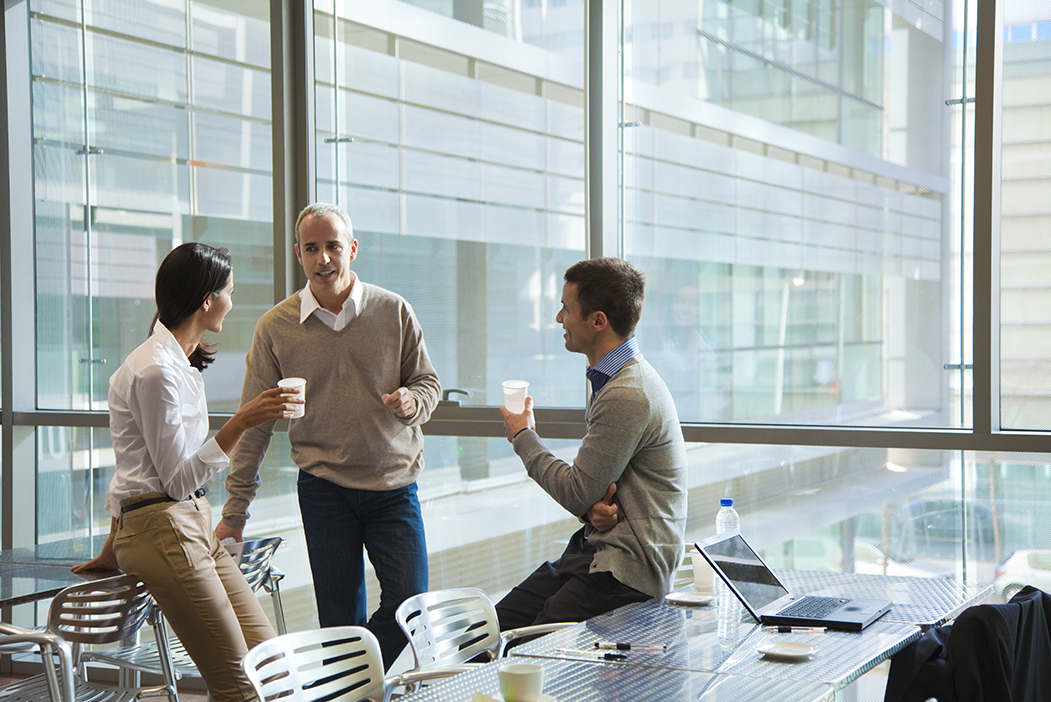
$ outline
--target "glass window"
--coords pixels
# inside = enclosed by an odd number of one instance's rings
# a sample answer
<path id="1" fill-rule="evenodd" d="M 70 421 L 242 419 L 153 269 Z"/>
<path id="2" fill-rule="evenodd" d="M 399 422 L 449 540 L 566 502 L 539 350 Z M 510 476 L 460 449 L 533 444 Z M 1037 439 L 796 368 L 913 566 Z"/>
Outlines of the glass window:
<path id="1" fill-rule="evenodd" d="M 37 361 L 37 407 L 105 412 L 109 378 L 129 353 L 146 339 L 154 316 L 153 281 L 157 265 L 174 246 L 190 240 L 230 249 L 236 282 L 235 305 L 219 338 L 216 361 L 205 376 L 210 411 L 234 411 L 239 403 L 244 360 L 257 319 L 273 302 L 272 174 L 268 11 L 265 5 L 235 9 L 227 3 L 197 2 L 39 2 L 32 4 L 32 125 L 34 137 Z M 114 466 L 108 430 L 71 427 L 40 427 L 37 432 L 37 534 L 41 541 L 109 530 L 104 501 Z M 275 467 L 262 492 L 265 497 L 295 493 L 293 485 Z"/>
<path id="2" fill-rule="evenodd" d="M 953 336 L 960 319 L 949 315 L 953 287 L 947 272 L 950 228 L 949 125 L 944 96 L 951 86 L 940 31 L 897 15 L 876 1 L 841 4 L 815 0 L 785 5 L 720 1 L 699 4 L 626 2 L 624 22 L 623 233 L 625 254 L 648 275 L 647 303 L 638 334 L 643 352 L 670 385 L 684 422 L 955 426 L 961 422 L 950 398 Z"/>
<path id="3" fill-rule="evenodd" d="M 1041 203 L 1051 180 L 1051 109 L 1037 97 L 1051 84 L 1051 33 L 1041 38 L 1038 31 L 1037 40 L 1021 44 L 1007 43 L 1003 49 L 1001 181 L 1000 189 L 1000 422 L 1005 429 L 1030 430 L 1051 430 L 1051 379 L 1047 370 L 1051 361 L 1051 328 L 1047 313 L 1051 297 L 1047 284 L 1046 265 L 1051 259 L 1046 237 L 1051 215 Z"/>
<path id="4" fill-rule="evenodd" d="M 556 321 L 564 269 L 584 256 L 583 3 L 574 1 L 554 7 L 524 6 L 514 13 L 479 11 L 475 18 L 432 3 L 373 2 L 369 13 L 359 12 L 353 3 L 315 2 L 315 95 L 317 102 L 317 190 L 319 199 L 337 202 L 350 213 L 360 248 L 354 267 L 360 278 L 402 294 L 415 308 L 444 388 L 459 388 L 471 394 L 460 398 L 467 405 L 501 405 L 502 380 L 526 377 L 538 406 L 582 406 L 584 362 L 565 352 Z"/>
<path id="5" fill-rule="evenodd" d="M 131 350 L 145 339 L 153 316 L 152 283 L 157 264 L 170 249 L 184 241 L 199 240 L 232 250 L 238 293 L 209 385 L 211 410 L 236 409 L 245 354 L 256 318 L 272 296 L 272 209 L 268 18 L 263 7 L 234 12 L 225 3 L 99 3 L 88 0 L 67 5 L 35 1 L 31 28 L 37 270 L 38 407 L 45 409 L 104 410 L 109 377 Z"/>

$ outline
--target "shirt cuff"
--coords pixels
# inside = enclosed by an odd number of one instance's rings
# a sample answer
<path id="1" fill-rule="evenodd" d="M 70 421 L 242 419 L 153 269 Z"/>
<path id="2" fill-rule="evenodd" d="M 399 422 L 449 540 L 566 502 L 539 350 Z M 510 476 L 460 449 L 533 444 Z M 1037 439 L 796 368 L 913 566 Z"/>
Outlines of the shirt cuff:
<path id="1" fill-rule="evenodd" d="M 230 461 L 229 457 L 223 451 L 219 446 L 214 437 L 212 437 L 205 442 L 197 452 L 197 457 L 206 464 L 219 468 L 226 467 Z"/>

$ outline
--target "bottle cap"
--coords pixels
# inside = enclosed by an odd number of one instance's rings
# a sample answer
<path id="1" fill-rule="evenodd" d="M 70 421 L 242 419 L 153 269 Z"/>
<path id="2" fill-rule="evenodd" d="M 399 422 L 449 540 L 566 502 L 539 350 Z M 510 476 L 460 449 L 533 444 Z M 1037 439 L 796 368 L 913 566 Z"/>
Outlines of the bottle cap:
<path id="1" fill-rule="evenodd" d="M 724 507 L 728 507 L 733 506 L 733 500 L 730 498 L 722 498 L 720 501 L 720 506 Z"/>

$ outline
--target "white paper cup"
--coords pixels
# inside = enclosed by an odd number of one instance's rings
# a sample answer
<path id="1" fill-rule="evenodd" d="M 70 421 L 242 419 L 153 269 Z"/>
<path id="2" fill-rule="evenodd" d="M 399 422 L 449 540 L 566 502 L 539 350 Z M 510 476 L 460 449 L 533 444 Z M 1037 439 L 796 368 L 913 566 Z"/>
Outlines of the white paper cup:
<path id="1" fill-rule="evenodd" d="M 537 702 L 541 696 L 543 677 L 543 670 L 540 665 L 527 663 L 512 663 L 501 666 L 498 670 L 501 694 L 505 702 Z"/>
<path id="2" fill-rule="evenodd" d="M 521 380 L 509 380 L 502 383 L 504 394 L 504 405 L 511 413 L 520 414 L 525 411 L 525 399 L 527 394 L 529 382 Z"/>
<path id="3" fill-rule="evenodd" d="M 711 595 L 715 595 L 715 575 L 714 571 L 709 564 L 700 553 L 695 551 L 691 554 L 693 567 L 695 591 L 699 593 Z"/>
<path id="4" fill-rule="evenodd" d="M 300 394 L 300 399 L 305 400 L 305 388 L 306 380 L 298 377 L 291 377 L 282 379 L 278 381 L 278 387 L 284 388 L 297 389 Z M 304 416 L 305 409 L 305 405 L 298 405 L 294 413 L 290 418 L 299 418 Z"/>

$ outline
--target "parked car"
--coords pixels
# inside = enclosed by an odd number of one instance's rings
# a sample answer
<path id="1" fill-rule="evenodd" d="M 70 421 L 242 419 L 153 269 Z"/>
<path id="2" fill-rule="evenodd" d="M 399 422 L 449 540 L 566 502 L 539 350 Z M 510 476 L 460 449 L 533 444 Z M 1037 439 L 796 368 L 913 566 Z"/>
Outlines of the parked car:
<path id="1" fill-rule="evenodd" d="M 892 550 L 886 555 L 876 540 L 857 538 L 854 544 L 854 571 L 858 573 L 871 574 L 902 575 L 906 576 L 952 578 L 953 574 L 951 570 L 930 564 L 896 553 Z"/>
<path id="2" fill-rule="evenodd" d="M 773 568 L 781 568 L 817 571 L 841 571 L 843 564 L 843 551 L 837 540 L 829 536 L 808 535 L 763 551 L 763 559 Z"/>
<path id="3" fill-rule="evenodd" d="M 1009 600 L 1026 585 L 1031 585 L 1044 591 L 1051 592 L 1051 550 L 1019 550 L 1014 553 L 996 569 L 993 582 L 994 588 L 1005 600 Z"/>

